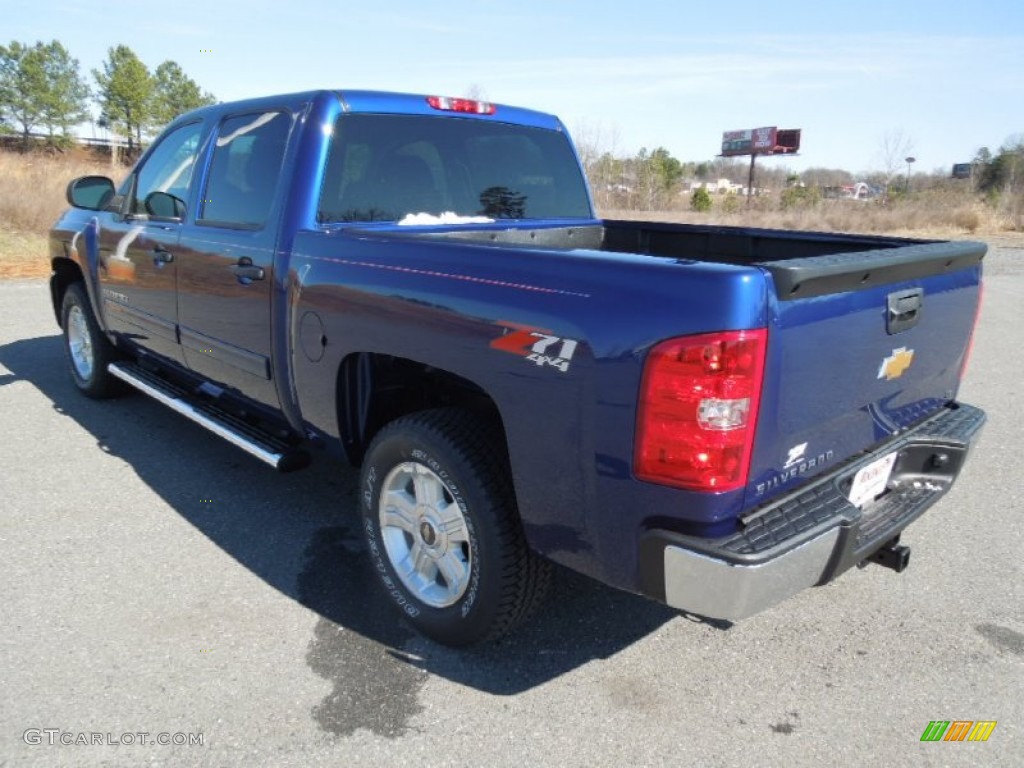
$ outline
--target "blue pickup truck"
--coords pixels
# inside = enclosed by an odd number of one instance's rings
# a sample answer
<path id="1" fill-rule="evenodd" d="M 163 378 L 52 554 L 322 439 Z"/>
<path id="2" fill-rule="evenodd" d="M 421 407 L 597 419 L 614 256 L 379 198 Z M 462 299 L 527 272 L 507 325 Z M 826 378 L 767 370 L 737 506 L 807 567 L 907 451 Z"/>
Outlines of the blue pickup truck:
<path id="1" fill-rule="evenodd" d="M 956 399 L 980 305 L 983 244 L 598 219 L 573 145 L 557 117 L 468 99 L 353 91 L 316 91 L 209 106 L 175 119 L 119 185 L 95 175 L 70 182 L 68 210 L 51 230 L 52 303 L 64 335 L 71 378 L 85 396 L 105 398 L 132 386 L 282 471 L 299 470 L 315 456 L 337 456 L 361 468 L 358 499 L 368 550 L 386 595 L 418 630 L 445 644 L 468 644 L 507 633 L 537 605 L 549 580 L 551 561 L 697 615 L 736 621 L 867 561 L 902 571 L 910 556 L 900 534 L 951 487 L 986 416 Z"/>

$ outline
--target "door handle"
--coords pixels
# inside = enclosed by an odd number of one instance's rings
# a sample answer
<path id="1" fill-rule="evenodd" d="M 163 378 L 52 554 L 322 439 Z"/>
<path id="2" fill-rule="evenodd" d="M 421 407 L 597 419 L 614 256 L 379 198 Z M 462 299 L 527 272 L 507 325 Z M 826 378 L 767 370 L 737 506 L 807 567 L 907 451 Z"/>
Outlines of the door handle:
<path id="1" fill-rule="evenodd" d="M 242 257 L 238 262 L 230 267 L 240 284 L 247 285 L 256 280 L 263 280 L 265 277 L 265 272 L 263 268 L 252 264 L 251 258 L 247 257 Z"/>
<path id="2" fill-rule="evenodd" d="M 173 262 L 173 254 L 159 246 L 155 246 L 151 252 L 153 259 L 154 265 L 159 267 L 164 264 Z"/>

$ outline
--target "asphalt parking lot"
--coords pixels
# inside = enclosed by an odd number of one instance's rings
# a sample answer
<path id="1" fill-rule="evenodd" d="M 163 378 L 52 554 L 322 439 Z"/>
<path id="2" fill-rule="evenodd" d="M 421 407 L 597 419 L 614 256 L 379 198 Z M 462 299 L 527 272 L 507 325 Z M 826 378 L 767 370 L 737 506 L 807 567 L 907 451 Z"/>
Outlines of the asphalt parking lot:
<path id="1" fill-rule="evenodd" d="M 142 395 L 97 404 L 78 395 L 68 378 L 44 280 L 0 284 L 0 766 L 111 765 L 293 766 L 332 765 L 602 766 L 606 765 L 813 766 L 862 764 L 1012 766 L 1024 765 L 1024 482 L 1016 462 L 1024 453 L 1024 252 L 1019 243 L 990 250 L 981 327 L 961 399 L 987 409 L 990 423 L 955 490 L 903 535 L 915 554 L 904 575 L 870 566 L 734 626 L 706 624 L 562 571 L 540 618 L 499 644 L 467 652 L 447 650 L 415 636 L 377 596 L 356 526 L 353 470 L 321 461 L 303 472 L 282 476 Z M 987 720 L 999 723 L 985 743 L 921 743 L 921 734 L 932 720 Z"/>

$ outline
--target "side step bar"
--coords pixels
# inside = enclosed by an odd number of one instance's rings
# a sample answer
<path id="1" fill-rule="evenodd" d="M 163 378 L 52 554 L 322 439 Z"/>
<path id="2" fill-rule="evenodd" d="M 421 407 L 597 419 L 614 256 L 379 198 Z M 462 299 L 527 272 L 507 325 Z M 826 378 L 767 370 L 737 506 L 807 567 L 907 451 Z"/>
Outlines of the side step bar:
<path id="1" fill-rule="evenodd" d="M 308 453 L 269 433 L 252 426 L 211 404 L 204 403 L 190 396 L 187 390 L 165 380 L 137 364 L 127 362 L 109 363 L 108 370 L 111 374 L 271 466 L 280 471 L 285 472 L 303 468 L 309 464 L 310 457 Z"/>

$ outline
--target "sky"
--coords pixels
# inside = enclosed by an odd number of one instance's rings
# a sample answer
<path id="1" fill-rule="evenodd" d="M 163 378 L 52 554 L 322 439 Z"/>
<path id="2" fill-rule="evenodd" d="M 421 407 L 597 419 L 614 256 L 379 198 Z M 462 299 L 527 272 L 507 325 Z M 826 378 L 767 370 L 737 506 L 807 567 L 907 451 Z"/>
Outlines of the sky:
<path id="1" fill-rule="evenodd" d="M 759 160 L 798 171 L 811 167 L 844 168 L 858 173 L 885 168 L 885 138 L 903 137 L 919 171 L 948 170 L 953 163 L 970 161 L 981 146 L 993 149 L 1024 133 L 1024 2 L 1020 0 L 848 0 L 786 1 L 591 0 L 567 3 L 556 0 L 333 2 L 314 0 L 181 0 L 110 5 L 93 0 L 0 0 L 0 42 L 59 39 L 80 62 L 84 74 L 100 66 L 111 46 L 128 44 L 151 70 L 167 58 L 178 62 L 187 74 L 222 101 L 318 88 L 368 89 L 457 96 L 473 91 L 493 101 L 557 113 L 575 137 L 621 156 L 662 145 L 680 160 L 711 160 L 720 150 L 722 131 L 767 126 L 803 129 L 800 156 Z"/>

